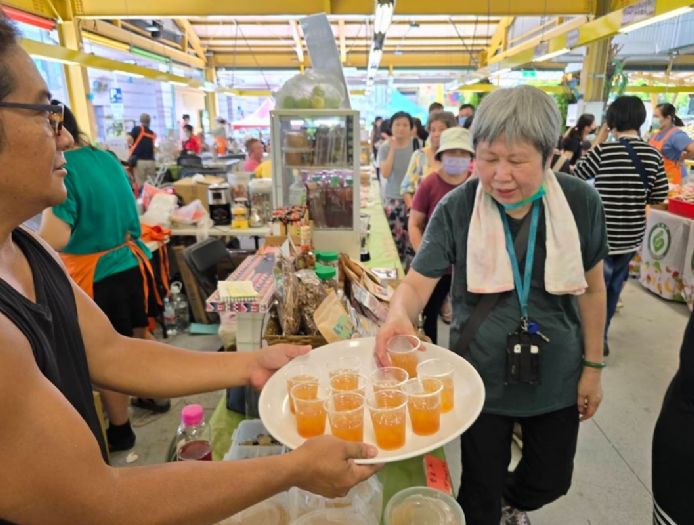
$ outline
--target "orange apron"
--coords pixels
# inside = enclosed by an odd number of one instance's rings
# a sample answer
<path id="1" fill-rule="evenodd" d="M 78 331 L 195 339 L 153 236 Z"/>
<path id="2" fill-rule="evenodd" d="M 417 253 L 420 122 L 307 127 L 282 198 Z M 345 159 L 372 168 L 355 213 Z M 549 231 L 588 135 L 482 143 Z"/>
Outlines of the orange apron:
<path id="1" fill-rule="evenodd" d="M 682 172 L 682 165 L 681 161 L 675 161 L 665 158 L 663 154 L 664 168 L 669 183 L 678 185 L 681 184 Z M 660 140 L 656 140 L 657 133 L 650 139 L 649 144 L 657 149 L 662 153 L 663 153 L 663 149 L 668 140 L 671 136 L 678 128 L 674 126 L 666 132 Z"/>
<path id="2" fill-rule="evenodd" d="M 149 259 L 141 248 L 132 240 L 128 234 L 127 239 L 124 243 L 111 249 L 89 254 L 70 254 L 61 252 L 60 255 L 65 264 L 69 274 L 80 288 L 84 291 L 93 299 L 94 297 L 94 279 L 97 265 L 101 257 L 122 247 L 127 246 L 136 258 L 143 280 L 144 301 L 145 311 L 149 310 L 148 306 L 149 294 L 149 284 L 148 276 L 154 281 L 154 274 Z M 154 291 L 157 302 L 161 305 L 163 303 L 155 285 Z"/>
<path id="3" fill-rule="evenodd" d="M 161 281 L 167 296 L 169 293 L 169 279 L 170 271 L 168 253 L 166 242 L 172 234 L 171 230 L 158 225 L 152 226 L 142 223 L 141 228 L 142 232 L 141 239 L 144 242 L 157 242 L 159 254 L 160 274 Z"/>

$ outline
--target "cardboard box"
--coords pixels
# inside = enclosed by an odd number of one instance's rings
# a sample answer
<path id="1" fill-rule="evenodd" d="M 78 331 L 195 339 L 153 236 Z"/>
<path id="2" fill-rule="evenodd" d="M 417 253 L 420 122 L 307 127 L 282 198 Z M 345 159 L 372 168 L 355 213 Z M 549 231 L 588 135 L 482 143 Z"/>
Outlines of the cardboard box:
<path id="1" fill-rule="evenodd" d="M 227 181 L 222 177 L 210 175 L 204 175 L 204 182 L 196 183 L 192 177 L 187 177 L 173 183 L 175 192 L 183 199 L 184 204 L 188 204 L 197 199 L 199 199 L 205 208 L 209 213 L 208 200 L 208 189 L 210 185 L 223 183 Z"/>

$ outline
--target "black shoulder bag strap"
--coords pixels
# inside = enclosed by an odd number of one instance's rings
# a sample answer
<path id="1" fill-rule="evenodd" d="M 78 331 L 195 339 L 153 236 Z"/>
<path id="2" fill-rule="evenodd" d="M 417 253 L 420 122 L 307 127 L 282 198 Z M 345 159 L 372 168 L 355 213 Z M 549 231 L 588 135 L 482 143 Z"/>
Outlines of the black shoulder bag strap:
<path id="1" fill-rule="evenodd" d="M 628 139 L 622 137 L 619 141 L 626 149 L 632 162 L 634 165 L 641 179 L 647 196 L 648 196 L 650 192 L 648 176 L 641 160 L 638 156 L 633 146 Z"/>
<path id="2" fill-rule="evenodd" d="M 482 296 L 465 325 L 457 345 L 453 350 L 459 355 L 467 358 L 469 355 L 469 346 L 473 342 L 482 323 L 489 315 L 496 305 L 502 293 L 496 293 L 494 294 L 482 294 Z M 526 255 L 530 226 L 529 212 L 524 219 L 514 241 L 514 247 L 519 261 L 523 261 Z"/>

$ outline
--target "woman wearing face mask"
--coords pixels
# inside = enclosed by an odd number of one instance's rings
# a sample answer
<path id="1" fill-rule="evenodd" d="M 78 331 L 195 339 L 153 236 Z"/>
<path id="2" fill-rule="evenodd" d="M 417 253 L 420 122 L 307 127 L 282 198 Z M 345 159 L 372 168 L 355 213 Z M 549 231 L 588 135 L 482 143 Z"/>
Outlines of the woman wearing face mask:
<path id="1" fill-rule="evenodd" d="M 449 192 L 467 180 L 471 172 L 471 162 L 474 151 L 469 130 L 458 127 L 453 127 L 444 131 L 440 136 L 440 145 L 435 154 L 436 162 L 440 161 L 440 168 L 434 172 L 421 183 L 414 197 L 409 218 L 409 237 L 415 252 L 419 250 L 427 223 L 431 217 L 439 201 Z M 423 332 L 436 344 L 437 342 L 437 327 L 438 315 L 449 293 L 451 284 L 451 271 L 449 270 L 438 282 L 423 312 L 424 316 Z"/>
<path id="2" fill-rule="evenodd" d="M 595 116 L 591 114 L 582 114 L 579 118 L 575 126 L 570 129 L 562 139 L 561 146 L 562 153 L 552 168 L 556 171 L 561 171 L 565 173 L 570 173 L 582 155 L 582 143 L 586 140 L 589 135 L 595 131 Z"/>
<path id="3" fill-rule="evenodd" d="M 659 150 L 663 157 L 665 171 L 669 182 L 673 184 L 681 184 L 682 180 L 687 175 L 683 160 L 688 159 L 694 159 L 694 141 L 680 128 L 684 125 L 682 120 L 676 114 L 676 109 L 672 104 L 664 103 L 656 106 L 654 117 L 659 125 L 659 131 L 650 138 L 650 145 Z"/>
<path id="4" fill-rule="evenodd" d="M 438 111 L 430 114 L 427 125 L 429 133 L 429 145 L 421 149 L 414 152 L 410 160 L 408 168 L 401 187 L 403 199 L 409 209 L 412 205 L 412 200 L 414 195 L 422 181 L 430 174 L 436 171 L 440 168 L 440 162 L 435 158 L 439 147 L 441 134 L 446 130 L 456 126 L 455 116 L 450 112 Z"/>
<path id="5" fill-rule="evenodd" d="M 461 437 L 463 473 L 459 497 L 467 522 L 476 525 L 517 525 L 529 523 L 526 514 L 567 494 L 571 481 L 580 420 L 590 419 L 601 402 L 602 339 L 605 322 L 605 289 L 602 261 L 607 254 L 605 219 L 599 194 L 582 180 L 549 170 L 562 119 L 553 98 L 534 87 L 523 86 L 489 93 L 480 104 L 472 129 L 476 177 L 450 191 L 435 208 L 411 268 L 391 299 L 388 316 L 376 339 L 376 352 L 380 365 L 390 363 L 385 347 L 390 336 L 415 333 L 413 322 L 428 302 L 438 283 L 453 268 L 451 292 L 453 308 L 449 349 L 467 358 L 480 374 L 485 386 L 485 402 L 480 416 Z M 520 423 L 524 438 L 521 463 L 508 475 L 513 424 Z"/>

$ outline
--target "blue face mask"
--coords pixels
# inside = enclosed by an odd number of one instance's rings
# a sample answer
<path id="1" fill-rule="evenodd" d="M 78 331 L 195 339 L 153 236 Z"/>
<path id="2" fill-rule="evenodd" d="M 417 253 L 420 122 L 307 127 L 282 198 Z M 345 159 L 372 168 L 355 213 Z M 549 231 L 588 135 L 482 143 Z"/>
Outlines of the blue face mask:
<path id="1" fill-rule="evenodd" d="M 520 208 L 537 200 L 542 198 L 545 194 L 544 186 L 541 186 L 539 190 L 531 196 L 519 202 L 512 204 L 501 204 L 504 209 L 508 211 L 513 210 Z"/>
<path id="2" fill-rule="evenodd" d="M 454 176 L 458 176 L 462 175 L 468 171 L 470 160 L 469 158 L 449 155 L 443 155 L 442 162 L 442 166 L 447 175 Z"/>

